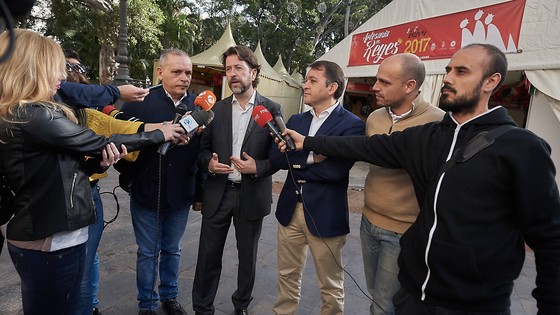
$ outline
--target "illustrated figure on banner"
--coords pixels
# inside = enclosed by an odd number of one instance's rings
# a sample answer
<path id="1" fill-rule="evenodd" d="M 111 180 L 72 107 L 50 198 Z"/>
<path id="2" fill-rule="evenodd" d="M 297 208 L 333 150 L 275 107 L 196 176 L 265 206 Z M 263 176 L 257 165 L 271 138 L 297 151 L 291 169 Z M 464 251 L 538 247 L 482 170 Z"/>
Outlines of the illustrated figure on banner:
<path id="1" fill-rule="evenodd" d="M 467 27 L 470 19 L 466 18 L 461 21 L 459 25 L 462 31 L 461 38 L 461 47 L 464 47 L 470 44 L 477 43 L 490 44 L 495 46 L 504 52 L 516 52 L 517 50 L 511 34 L 509 34 L 507 48 L 505 45 L 500 29 L 496 25 L 492 23 L 495 15 L 490 13 L 488 13 L 484 20 L 484 24 L 481 20 L 484 14 L 484 10 L 478 10 L 476 14 L 474 15 L 475 25 L 474 29 L 472 33 Z"/>

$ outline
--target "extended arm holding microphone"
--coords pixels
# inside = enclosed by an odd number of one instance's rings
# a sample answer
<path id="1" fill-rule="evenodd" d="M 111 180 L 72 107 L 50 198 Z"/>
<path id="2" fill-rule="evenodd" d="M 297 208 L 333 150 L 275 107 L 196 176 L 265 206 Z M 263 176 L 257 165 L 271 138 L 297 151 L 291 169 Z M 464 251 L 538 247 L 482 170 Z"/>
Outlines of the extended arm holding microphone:
<path id="1" fill-rule="evenodd" d="M 289 136 L 293 139 L 295 148 L 298 151 L 303 150 L 304 143 L 306 138 L 307 137 L 295 131 L 290 129 L 287 129 L 283 132 L 288 136 Z M 284 141 L 278 143 L 278 148 L 280 152 L 284 152 L 288 151 L 287 147 L 287 143 Z"/>

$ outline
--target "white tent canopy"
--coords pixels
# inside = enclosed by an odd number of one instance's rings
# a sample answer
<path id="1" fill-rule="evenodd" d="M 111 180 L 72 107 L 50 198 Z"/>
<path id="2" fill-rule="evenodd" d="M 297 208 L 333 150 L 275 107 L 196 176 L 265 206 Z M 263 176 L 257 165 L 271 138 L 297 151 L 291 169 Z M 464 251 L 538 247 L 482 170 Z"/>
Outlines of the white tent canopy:
<path id="1" fill-rule="evenodd" d="M 220 59 L 223 53 L 229 48 L 236 45 L 236 43 L 233 37 L 230 25 L 228 24 L 222 36 L 216 43 L 206 50 L 196 55 L 191 57 L 192 65 L 214 66 L 212 67 L 223 68 L 222 63 Z"/>
<path id="2" fill-rule="evenodd" d="M 553 148 L 553 159 L 560 170 L 560 143 L 558 135 L 560 131 L 560 46 L 560 0 L 526 0 L 519 39 L 517 53 L 507 54 L 510 71 L 524 71 L 529 81 L 536 89 L 531 98 L 526 127 L 545 139 Z M 330 60 L 340 64 L 348 78 L 369 77 L 374 77 L 377 72 L 378 65 L 345 66 L 349 63 L 351 41 L 354 35 L 374 30 L 378 30 L 409 22 L 442 16 L 496 4 L 524 0 L 478 0 L 460 1 L 438 0 L 394 0 L 319 59 Z M 432 104 L 437 104 L 442 81 L 449 59 L 424 60 L 427 74 L 426 80 L 421 90 L 426 99 L 431 100 Z"/>
<path id="3" fill-rule="evenodd" d="M 266 60 L 263 53 L 259 42 L 255 50 L 255 54 L 261 66 L 261 76 L 269 78 L 269 82 L 264 82 L 262 79 L 258 89 L 260 91 L 267 90 L 267 95 L 263 94 L 282 106 L 283 115 L 287 118 L 299 112 L 302 92 L 298 85 L 294 85 L 293 83 L 289 83 L 283 75 L 275 70 Z"/>
<path id="4" fill-rule="evenodd" d="M 282 77 L 286 83 L 292 86 L 297 88 L 301 87 L 301 83 L 295 80 L 289 73 L 285 67 L 283 63 L 281 55 L 280 55 L 276 63 L 273 67 L 273 69 L 277 71 Z"/>
<path id="5" fill-rule="evenodd" d="M 254 52 L 261 67 L 260 76 L 260 82 L 257 88 L 260 94 L 277 102 L 282 106 L 283 114 L 287 118 L 299 111 L 301 100 L 301 90 L 299 86 L 287 81 L 282 74 L 279 73 L 266 61 L 259 42 Z M 211 70 L 211 73 L 224 73 L 221 57 L 224 52 L 229 48 L 236 45 L 235 41 L 233 37 L 230 25 L 228 24 L 221 38 L 213 45 L 208 49 L 196 55 L 191 57 L 192 64 L 201 71 Z M 232 93 L 227 84 L 225 75 L 222 80 L 222 91 L 221 98 L 228 96 Z"/>

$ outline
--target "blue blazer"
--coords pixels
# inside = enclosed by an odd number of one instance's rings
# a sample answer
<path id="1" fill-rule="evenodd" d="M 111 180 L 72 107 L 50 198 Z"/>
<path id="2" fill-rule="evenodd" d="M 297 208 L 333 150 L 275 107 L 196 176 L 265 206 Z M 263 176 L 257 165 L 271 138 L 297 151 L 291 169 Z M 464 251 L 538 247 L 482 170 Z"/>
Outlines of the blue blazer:
<path id="1" fill-rule="evenodd" d="M 302 191 L 303 201 L 306 209 L 305 216 L 307 227 L 314 236 L 329 237 L 344 235 L 349 233 L 349 222 L 347 192 L 349 179 L 349 171 L 355 162 L 336 158 L 328 157 L 319 163 L 307 164 L 307 159 L 310 151 L 287 152 L 290 165 L 283 153 L 279 152 L 277 148 L 271 148 L 269 156 L 273 167 L 283 169 L 290 169 L 277 204 L 276 216 L 280 224 L 287 226 L 291 220 L 299 197 L 297 192 Z M 364 135 L 365 123 L 358 117 L 345 109 L 339 104 L 319 129 L 317 135 L 337 136 Z M 287 128 L 292 129 L 304 135 L 309 133 L 312 116 L 310 112 L 305 112 L 291 117 L 287 123 Z"/>

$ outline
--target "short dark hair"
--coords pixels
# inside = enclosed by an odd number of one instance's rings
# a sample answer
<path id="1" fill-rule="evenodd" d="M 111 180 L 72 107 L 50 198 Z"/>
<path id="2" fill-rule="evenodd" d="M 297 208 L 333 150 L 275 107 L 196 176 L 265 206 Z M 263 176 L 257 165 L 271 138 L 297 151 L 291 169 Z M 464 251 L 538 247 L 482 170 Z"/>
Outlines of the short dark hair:
<path id="1" fill-rule="evenodd" d="M 222 60 L 222 64 L 225 69 L 226 63 L 226 58 L 231 55 L 237 55 L 239 59 L 247 63 L 250 69 L 256 69 L 257 73 L 252 83 L 252 87 L 256 88 L 259 82 L 259 76 L 261 68 L 261 65 L 258 64 L 258 61 L 256 56 L 252 50 L 245 46 L 237 45 L 238 46 L 233 46 L 229 48 L 223 53 L 221 58 Z"/>
<path id="2" fill-rule="evenodd" d="M 498 85 L 493 89 L 496 90 L 504 83 L 505 77 L 507 73 L 508 63 L 505 54 L 499 49 L 496 46 L 489 44 L 474 43 L 468 45 L 463 48 L 464 49 L 472 47 L 480 47 L 484 49 L 490 58 L 487 62 L 486 68 L 484 71 L 483 78 L 485 79 L 498 72 L 501 76 L 501 79 Z"/>
<path id="3" fill-rule="evenodd" d="M 65 58 L 69 58 L 76 59 L 80 62 L 81 62 L 78 52 L 74 51 L 76 50 L 67 49 L 63 49 L 63 51 Z"/>
<path id="4" fill-rule="evenodd" d="M 338 87 L 333 96 L 335 99 L 339 99 L 342 95 L 344 90 L 344 86 L 345 80 L 343 71 L 339 65 L 331 61 L 323 60 L 319 60 L 312 63 L 309 68 L 317 70 L 324 70 L 326 78 L 326 84 L 337 83 Z"/>

